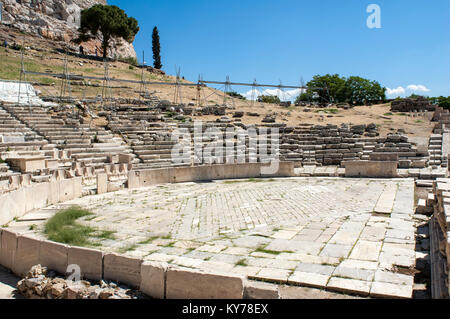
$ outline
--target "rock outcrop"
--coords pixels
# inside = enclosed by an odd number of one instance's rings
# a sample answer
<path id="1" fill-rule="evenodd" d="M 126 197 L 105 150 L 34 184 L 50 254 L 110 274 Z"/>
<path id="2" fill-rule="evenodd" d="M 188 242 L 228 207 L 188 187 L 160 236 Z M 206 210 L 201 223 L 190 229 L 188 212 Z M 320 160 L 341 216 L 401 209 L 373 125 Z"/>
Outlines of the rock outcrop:
<path id="1" fill-rule="evenodd" d="M 63 41 L 76 50 L 77 46 L 69 41 L 77 36 L 77 31 L 80 21 L 80 11 L 96 4 L 106 4 L 106 0 L 2 0 L 3 6 L 3 10 L 2 23 L 16 28 L 27 33 L 36 34 L 55 41 Z M 120 39 L 114 39 L 111 44 L 111 51 L 107 53 L 111 57 L 131 57 L 135 58 L 136 54 L 132 44 Z M 97 47 L 99 55 L 101 51 L 101 40 L 100 38 L 84 44 L 86 54 L 94 54 Z"/>

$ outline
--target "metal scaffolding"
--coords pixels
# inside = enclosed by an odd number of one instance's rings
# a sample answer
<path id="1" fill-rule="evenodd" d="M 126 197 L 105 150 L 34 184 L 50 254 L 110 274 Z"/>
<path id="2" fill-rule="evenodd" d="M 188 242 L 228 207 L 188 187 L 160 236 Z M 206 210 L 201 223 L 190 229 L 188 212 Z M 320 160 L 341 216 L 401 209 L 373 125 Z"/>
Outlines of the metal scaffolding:
<path id="1" fill-rule="evenodd" d="M 197 106 L 201 107 L 209 96 L 216 94 L 223 100 L 223 104 L 226 105 L 231 101 L 232 105 L 235 106 L 235 97 L 232 96 L 233 91 L 231 86 L 246 87 L 251 88 L 250 95 L 250 102 L 252 106 L 258 101 L 257 97 L 267 93 L 267 91 L 261 92 L 261 88 L 276 88 L 278 97 L 285 98 L 289 93 L 285 92 L 285 89 L 296 89 L 301 93 L 307 90 L 302 77 L 300 85 L 283 85 L 281 81 L 277 84 L 272 84 L 258 83 L 255 79 L 252 83 L 240 82 L 232 82 L 228 75 L 225 81 L 220 81 L 204 80 L 200 74 L 196 83 L 184 81 L 181 77 L 181 69 L 176 67 L 176 78 L 175 82 L 169 82 L 147 81 L 145 78 L 145 59 L 143 63 L 140 80 L 133 80 L 117 78 L 111 78 L 109 74 L 109 64 L 107 60 L 103 60 L 104 68 L 104 76 L 91 76 L 70 74 L 67 56 L 64 60 L 64 70 L 62 74 L 46 72 L 40 72 L 26 71 L 24 63 L 24 55 L 22 51 L 20 78 L 20 84 L 26 79 L 26 75 L 31 75 L 46 76 L 54 78 L 62 79 L 60 97 L 62 101 L 67 92 L 71 96 L 72 92 L 70 82 L 75 78 L 83 81 L 84 85 L 83 99 L 86 98 L 86 89 L 88 85 L 86 82 L 92 80 L 102 82 L 101 103 L 103 107 L 107 100 L 113 101 L 111 82 L 128 83 L 139 85 L 139 100 L 141 105 L 142 99 L 148 94 L 147 86 L 156 85 L 174 86 L 173 102 L 178 105 L 183 103 L 182 89 L 185 85 L 191 87 L 196 86 L 197 92 Z M 202 96 L 203 90 L 207 85 L 220 86 L 218 89 L 213 89 L 211 94 L 206 97 Z M 19 103 L 20 101 L 20 85 L 19 87 Z M 217 91 L 223 90 L 219 96 Z M 326 87 L 320 89 L 329 91 Z M 312 90 L 318 88 L 308 88 Z"/>

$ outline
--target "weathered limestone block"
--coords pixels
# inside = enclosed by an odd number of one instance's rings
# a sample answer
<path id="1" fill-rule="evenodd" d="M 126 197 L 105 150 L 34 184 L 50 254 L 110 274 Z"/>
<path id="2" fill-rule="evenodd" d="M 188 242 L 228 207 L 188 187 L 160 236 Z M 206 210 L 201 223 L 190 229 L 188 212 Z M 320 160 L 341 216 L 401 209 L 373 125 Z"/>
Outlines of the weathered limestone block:
<path id="1" fill-rule="evenodd" d="M 101 173 L 97 175 L 97 194 L 103 194 L 107 192 L 108 190 L 108 175 L 105 173 Z"/>
<path id="2" fill-rule="evenodd" d="M 9 189 L 12 190 L 18 189 L 20 186 L 20 177 L 19 175 L 9 176 Z"/>
<path id="3" fill-rule="evenodd" d="M 59 184 L 60 192 L 60 196 L 59 200 L 60 202 L 64 202 L 75 198 L 80 198 L 82 195 L 82 178 L 78 177 L 76 178 L 68 179 L 64 179 L 60 180 Z"/>
<path id="4" fill-rule="evenodd" d="M 153 298 L 160 299 L 165 299 L 165 281 L 166 271 L 168 267 L 167 263 L 162 262 L 144 261 L 141 266 L 141 274 L 140 291 Z"/>
<path id="5" fill-rule="evenodd" d="M 126 164 L 119 164 L 119 173 L 122 174 L 126 174 L 124 175 L 128 174 L 128 165 Z"/>
<path id="6" fill-rule="evenodd" d="M 69 247 L 66 245 L 49 241 L 43 240 L 40 245 L 39 256 L 39 264 L 57 272 L 64 275 L 66 273 L 68 264 L 68 253 Z"/>
<path id="7" fill-rule="evenodd" d="M 23 174 L 21 175 L 20 176 L 20 181 L 21 187 L 23 187 L 30 186 L 31 184 L 31 175 L 29 174 Z"/>
<path id="8" fill-rule="evenodd" d="M 102 251 L 85 248 L 77 247 L 69 247 L 68 252 L 68 265 L 75 264 L 80 267 L 81 273 L 82 278 L 85 278 L 95 280 L 101 280 L 103 276 L 103 253 Z"/>
<path id="9" fill-rule="evenodd" d="M 215 274 L 207 273 L 196 270 L 185 268 L 170 268 L 167 270 L 166 281 L 166 299 L 243 299 L 243 276 L 220 274 Z"/>
<path id="10" fill-rule="evenodd" d="M 133 159 L 132 155 L 128 154 L 120 153 L 118 156 L 118 163 L 121 164 L 129 164 L 131 163 Z"/>
<path id="11" fill-rule="evenodd" d="M 45 168 L 50 169 L 58 169 L 59 165 L 59 163 L 57 159 L 46 159 L 45 162 Z"/>
<path id="12" fill-rule="evenodd" d="M 374 152 L 370 154 L 370 160 L 373 161 L 398 161 L 399 155 L 398 157 L 398 153 L 382 152 Z"/>
<path id="13" fill-rule="evenodd" d="M 346 177 L 362 177 L 385 178 L 393 178 L 397 177 L 397 162 L 385 161 L 347 161 L 342 163 L 345 167 L 345 171 Z"/>
<path id="14" fill-rule="evenodd" d="M 139 288 L 141 281 L 141 266 L 142 260 L 135 258 L 127 257 L 119 255 L 112 253 L 104 255 L 104 278 L 106 279 L 115 280 L 128 285 L 132 287 Z"/>
<path id="15" fill-rule="evenodd" d="M 115 183 L 111 183 L 110 181 L 107 185 L 107 190 L 108 194 L 110 192 L 115 192 L 120 190 L 121 188 L 121 187 L 119 184 Z"/>
<path id="16" fill-rule="evenodd" d="M 112 165 L 111 168 L 111 174 L 116 175 L 114 174 L 118 174 L 118 164 L 114 164 L 116 165 Z"/>
<path id="17" fill-rule="evenodd" d="M 91 177 L 95 176 L 95 168 L 93 167 L 83 167 L 82 171 L 83 177 Z"/>
<path id="18" fill-rule="evenodd" d="M 243 299 L 280 299 L 279 291 L 277 285 L 270 284 L 262 282 L 246 281 L 244 287 L 244 294 Z"/>
<path id="19" fill-rule="evenodd" d="M 410 299 L 413 293 L 413 289 L 411 285 L 402 285 L 389 283 L 379 282 L 373 282 L 370 292 L 370 296 L 381 298 L 401 298 Z"/>
<path id="20" fill-rule="evenodd" d="M 51 181 L 57 181 L 65 179 L 65 175 L 66 175 L 64 170 L 57 170 L 53 172 L 51 179 Z"/>
<path id="21" fill-rule="evenodd" d="M 119 155 L 117 154 L 111 154 L 107 155 L 107 162 L 113 164 L 118 163 L 119 161 Z"/>
<path id="22" fill-rule="evenodd" d="M 18 170 L 23 173 L 33 172 L 37 170 L 45 169 L 46 167 L 45 157 L 30 157 L 26 158 L 24 157 L 22 158 L 8 158 L 7 161 L 11 167 Z"/>
<path id="23" fill-rule="evenodd" d="M 14 262 L 17 246 L 17 237 L 16 233 L 3 229 L 1 229 L 0 254 L 0 264 L 7 268 L 11 270 L 13 269 Z"/>
<path id="24" fill-rule="evenodd" d="M 27 272 L 31 269 L 31 267 L 39 263 L 39 254 L 40 240 L 33 238 L 25 236 L 17 236 L 17 248 L 14 259 L 13 272 L 19 276 L 25 276 Z"/>
<path id="25" fill-rule="evenodd" d="M 84 166 L 84 162 L 72 162 L 72 169 L 75 170 L 82 170 L 82 169 Z"/>
<path id="26" fill-rule="evenodd" d="M 360 280 L 344 278 L 332 277 L 327 284 L 327 288 L 331 290 L 339 291 L 345 293 L 351 293 L 365 296 L 369 295 L 370 290 L 371 286 L 371 282 L 364 281 Z"/>
<path id="27" fill-rule="evenodd" d="M 65 172 L 65 177 L 66 179 L 70 179 L 75 177 L 77 176 L 75 172 L 76 171 L 74 171 L 71 169 L 66 169 Z"/>
<path id="28" fill-rule="evenodd" d="M 104 169 L 106 174 L 109 175 L 113 174 L 112 173 L 112 168 L 111 170 L 112 165 L 110 164 L 106 164 L 108 165 L 104 165 Z"/>

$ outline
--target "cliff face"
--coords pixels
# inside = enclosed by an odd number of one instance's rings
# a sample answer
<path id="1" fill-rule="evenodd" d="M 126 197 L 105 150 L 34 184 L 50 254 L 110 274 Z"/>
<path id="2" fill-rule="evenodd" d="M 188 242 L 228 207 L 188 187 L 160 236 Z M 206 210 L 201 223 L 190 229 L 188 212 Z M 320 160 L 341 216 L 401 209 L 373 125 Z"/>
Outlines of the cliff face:
<path id="1" fill-rule="evenodd" d="M 64 41 L 75 49 L 76 45 L 70 44 L 70 40 L 76 37 L 76 31 L 79 27 L 81 10 L 90 7 L 95 4 L 106 4 L 106 0 L 0 0 L 3 5 L 3 24 L 9 25 L 28 33 L 35 34 L 57 41 Z M 112 41 L 111 52 L 108 52 L 110 56 L 125 57 L 137 57 L 132 44 L 117 39 Z M 83 45 L 86 53 L 94 54 L 96 46 L 100 56 L 101 50 L 100 38 L 99 40 L 89 42 Z"/>

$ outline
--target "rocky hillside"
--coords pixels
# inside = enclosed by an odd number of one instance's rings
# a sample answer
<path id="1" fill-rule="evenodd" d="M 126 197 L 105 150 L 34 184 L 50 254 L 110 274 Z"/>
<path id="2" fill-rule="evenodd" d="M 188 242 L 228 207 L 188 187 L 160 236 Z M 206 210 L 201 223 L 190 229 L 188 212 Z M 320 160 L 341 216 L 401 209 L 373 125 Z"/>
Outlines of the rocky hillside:
<path id="1" fill-rule="evenodd" d="M 0 0 L 3 4 L 3 24 L 16 28 L 24 32 L 41 36 L 56 41 L 62 41 L 66 43 L 75 50 L 77 46 L 69 41 L 75 38 L 80 21 L 80 13 L 82 9 L 88 8 L 97 3 L 106 4 L 106 0 Z M 124 57 L 137 57 L 133 45 L 121 40 L 113 40 L 111 52 L 107 53 L 111 56 Z M 96 46 L 101 53 L 100 39 L 84 44 L 86 53 L 90 54 L 94 54 Z"/>

